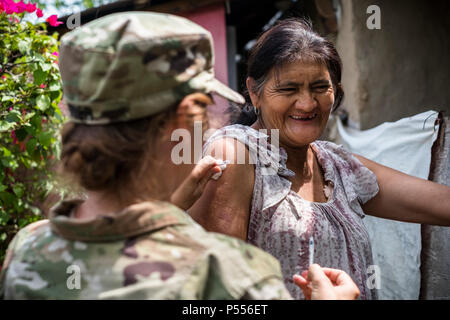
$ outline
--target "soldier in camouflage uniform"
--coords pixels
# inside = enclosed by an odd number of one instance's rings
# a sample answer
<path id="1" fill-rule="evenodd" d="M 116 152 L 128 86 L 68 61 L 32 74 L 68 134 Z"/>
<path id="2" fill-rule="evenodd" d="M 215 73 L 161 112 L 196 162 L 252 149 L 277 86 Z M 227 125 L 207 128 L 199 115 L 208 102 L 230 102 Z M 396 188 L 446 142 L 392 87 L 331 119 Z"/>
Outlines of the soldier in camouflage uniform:
<path id="1" fill-rule="evenodd" d="M 136 203 L 116 212 L 83 219 L 74 218 L 73 212 L 84 200 L 65 200 L 50 211 L 49 220 L 38 221 L 21 230 L 11 242 L 0 278 L 0 296 L 6 299 L 291 299 L 282 281 L 279 263 L 272 256 L 237 239 L 205 231 L 183 211 L 168 202 L 150 201 Z M 94 21 L 65 35 L 61 40 L 60 65 L 66 101 L 69 105 L 72 122 L 95 125 L 123 122 L 152 116 L 179 102 L 187 95 L 198 92 L 207 94 L 214 92 L 236 103 L 244 103 L 243 98 L 214 78 L 213 67 L 212 38 L 208 31 L 185 19 L 165 14 L 134 12 L 109 15 Z"/>

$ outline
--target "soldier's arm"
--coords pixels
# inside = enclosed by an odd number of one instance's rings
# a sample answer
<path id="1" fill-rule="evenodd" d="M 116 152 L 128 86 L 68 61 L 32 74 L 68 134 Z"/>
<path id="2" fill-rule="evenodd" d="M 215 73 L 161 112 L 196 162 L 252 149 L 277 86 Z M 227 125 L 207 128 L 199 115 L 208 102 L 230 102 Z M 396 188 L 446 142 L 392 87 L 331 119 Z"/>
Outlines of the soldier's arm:
<path id="1" fill-rule="evenodd" d="M 10 263 L 13 257 L 14 251 L 19 238 L 19 234 L 17 234 L 10 243 L 7 250 L 6 255 L 0 274 L 0 298 L 1 300 L 5 299 L 5 290 L 6 274 Z"/>
<path id="2" fill-rule="evenodd" d="M 189 209 L 200 197 L 202 195 L 207 184 L 215 174 L 220 174 L 222 170 L 217 160 L 207 155 L 206 157 L 202 158 L 189 175 L 175 191 L 172 195 L 170 201 L 175 205 L 184 210 Z"/>
<path id="3" fill-rule="evenodd" d="M 7 250 L 6 255 L 0 274 L 0 299 L 5 299 L 6 281 L 6 276 L 9 266 L 11 262 L 14 257 L 14 255 L 19 249 L 26 238 L 35 230 L 39 227 L 44 225 L 48 223 L 48 220 L 44 219 L 45 220 L 40 220 L 28 225 L 19 231 L 12 240 L 9 245 Z"/>

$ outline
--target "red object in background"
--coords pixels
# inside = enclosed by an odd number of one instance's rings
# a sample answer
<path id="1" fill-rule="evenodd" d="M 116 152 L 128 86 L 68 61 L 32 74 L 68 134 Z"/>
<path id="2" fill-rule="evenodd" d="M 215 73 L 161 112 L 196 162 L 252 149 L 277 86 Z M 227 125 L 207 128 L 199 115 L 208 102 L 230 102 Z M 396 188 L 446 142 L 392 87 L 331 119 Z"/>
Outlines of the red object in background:
<path id="1" fill-rule="evenodd" d="M 179 14 L 180 15 L 200 25 L 212 33 L 214 48 L 214 67 L 215 77 L 224 84 L 228 85 L 227 47 L 225 10 L 223 3 L 203 7 L 195 11 Z M 218 128 L 227 124 L 228 118 L 228 113 L 226 112 L 228 105 L 227 101 L 219 96 L 215 96 L 215 105 L 208 108 L 210 119 L 210 128 Z"/>
<path id="2" fill-rule="evenodd" d="M 51 26 L 56 27 L 61 24 L 63 24 L 63 22 L 61 22 L 57 21 L 57 15 L 50 15 L 52 16 L 48 17 L 46 21 L 48 22 Z"/>
<path id="3" fill-rule="evenodd" d="M 29 13 L 34 13 L 32 12 L 36 11 L 37 7 L 36 4 L 34 4 L 30 2 L 26 4 L 26 11 Z"/>
<path id="4" fill-rule="evenodd" d="M 225 10 L 223 3 L 204 7 L 196 11 L 180 14 L 180 15 L 200 25 L 212 33 L 214 44 L 215 63 L 214 70 L 217 79 L 228 85 L 227 51 L 226 33 Z"/>

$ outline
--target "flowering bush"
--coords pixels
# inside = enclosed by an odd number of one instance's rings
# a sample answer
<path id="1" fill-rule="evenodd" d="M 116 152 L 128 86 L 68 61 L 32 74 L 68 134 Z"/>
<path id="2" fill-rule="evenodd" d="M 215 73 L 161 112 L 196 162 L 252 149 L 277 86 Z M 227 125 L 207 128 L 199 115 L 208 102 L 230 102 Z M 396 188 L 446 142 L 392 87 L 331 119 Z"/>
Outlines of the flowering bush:
<path id="1" fill-rule="evenodd" d="M 35 4 L 5 0 L 0 0 L 0 179 L 0 263 L 2 262 L 7 245 L 18 230 L 28 224 L 42 217 L 42 203 L 54 187 L 52 167 L 59 156 L 60 148 L 59 139 L 59 130 L 63 117 L 58 107 L 61 96 L 61 80 L 57 65 L 58 53 L 57 33 L 52 36 L 47 34 L 45 23 L 34 24 L 22 21 L 25 14 L 36 14 L 38 18 L 43 16 L 43 12 Z M 55 16 L 47 19 L 48 23 L 54 25 L 58 23 Z"/>

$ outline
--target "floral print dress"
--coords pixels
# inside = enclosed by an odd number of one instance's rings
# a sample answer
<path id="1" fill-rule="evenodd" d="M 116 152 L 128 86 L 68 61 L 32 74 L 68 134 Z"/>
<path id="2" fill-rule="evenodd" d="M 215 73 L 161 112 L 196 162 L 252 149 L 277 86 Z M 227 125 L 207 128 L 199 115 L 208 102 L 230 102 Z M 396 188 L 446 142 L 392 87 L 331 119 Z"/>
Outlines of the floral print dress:
<path id="1" fill-rule="evenodd" d="M 301 289 L 293 283 L 292 276 L 308 269 L 310 259 L 322 266 L 344 270 L 349 274 L 361 291 L 360 299 L 377 299 L 376 290 L 370 284 L 372 254 L 369 236 L 363 223 L 364 213 L 360 206 L 376 195 L 379 189 L 375 175 L 350 153 L 341 146 L 325 141 L 315 141 L 311 146 L 323 171 L 329 198 L 327 202 L 311 202 L 303 199 L 291 189 L 290 177 L 296 175 L 286 167 L 287 154 L 284 149 L 270 144 L 266 133 L 241 125 L 232 125 L 217 130 L 208 140 L 204 146 L 204 154 L 212 142 L 218 139 L 233 138 L 246 145 L 255 166 L 255 179 L 248 232 L 248 242 L 270 253 L 280 261 L 286 287 L 295 299 L 304 299 Z M 314 241 L 314 246 L 310 245 L 311 236 Z"/>

